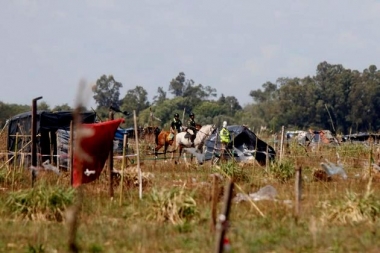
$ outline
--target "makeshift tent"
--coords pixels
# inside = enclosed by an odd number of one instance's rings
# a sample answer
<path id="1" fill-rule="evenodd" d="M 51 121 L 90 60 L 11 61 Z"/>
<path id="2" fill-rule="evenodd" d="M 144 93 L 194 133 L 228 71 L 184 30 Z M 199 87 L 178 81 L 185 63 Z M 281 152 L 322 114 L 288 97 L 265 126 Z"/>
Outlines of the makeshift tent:
<path id="1" fill-rule="evenodd" d="M 55 157 L 57 148 L 56 133 L 57 129 L 63 129 L 67 130 L 70 128 L 70 124 L 73 119 L 72 111 L 53 112 L 41 111 L 37 111 L 36 115 L 37 125 L 36 131 L 37 135 L 37 153 L 42 156 L 47 156 L 54 155 L 54 162 L 57 162 Z M 32 112 L 25 112 L 12 117 L 9 121 L 8 128 L 7 151 L 12 154 L 16 150 L 23 153 L 31 153 L 31 141 L 32 119 Z M 96 114 L 93 112 L 82 112 L 81 117 L 83 123 L 95 123 Z M 17 133 L 19 137 L 16 137 Z M 46 158 L 50 160 L 50 157 Z M 16 142 L 16 138 L 17 138 L 17 145 Z"/>
<path id="2" fill-rule="evenodd" d="M 308 130 L 310 131 L 298 131 L 297 135 L 295 137 L 299 144 L 303 145 L 304 146 L 309 146 L 309 145 L 313 146 L 323 144 L 331 144 L 335 145 L 339 144 L 337 140 L 332 134 L 330 130 L 326 130 L 312 131 Z M 290 139 L 289 136 L 290 136 L 287 132 L 287 137 L 288 141 Z"/>
<path id="3" fill-rule="evenodd" d="M 375 143 L 379 143 L 380 138 L 380 134 L 372 133 L 368 133 L 358 132 L 360 133 L 346 135 L 342 136 L 342 142 L 361 142 L 374 141 Z"/>
<path id="4" fill-rule="evenodd" d="M 268 152 L 268 159 L 273 160 L 276 154 L 274 149 L 269 145 L 265 142 L 260 139 L 251 131 L 247 127 L 239 125 L 226 126 L 230 133 L 231 141 L 229 145 L 229 149 L 231 150 L 235 160 L 238 161 L 245 161 L 255 159 L 262 165 L 266 165 L 267 154 Z M 209 160 L 216 155 L 217 156 L 220 152 L 221 146 L 219 134 L 220 129 L 217 129 L 205 142 L 205 160 Z"/>

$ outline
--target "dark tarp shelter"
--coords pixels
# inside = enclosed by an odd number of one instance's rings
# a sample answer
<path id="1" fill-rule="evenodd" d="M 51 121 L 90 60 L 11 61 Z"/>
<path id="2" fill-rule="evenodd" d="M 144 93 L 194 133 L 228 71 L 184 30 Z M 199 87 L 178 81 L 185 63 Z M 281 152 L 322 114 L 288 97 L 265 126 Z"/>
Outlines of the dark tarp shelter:
<path id="1" fill-rule="evenodd" d="M 233 152 L 234 158 L 238 161 L 246 161 L 255 158 L 261 165 L 265 165 L 267 157 L 266 155 L 268 151 L 269 156 L 268 157 L 269 161 L 274 160 L 276 154 L 274 149 L 269 145 L 265 142 L 260 139 L 251 131 L 247 127 L 239 125 L 226 126 L 230 133 L 231 138 L 231 142 L 229 144 L 229 149 Z M 205 160 L 210 160 L 214 155 L 219 153 L 221 146 L 219 134 L 220 129 L 217 129 L 205 142 Z"/>
<path id="2" fill-rule="evenodd" d="M 368 133 L 358 132 L 360 133 L 346 135 L 342 136 L 342 142 L 361 142 L 374 141 L 375 143 L 379 143 L 380 138 L 380 134 L 372 133 Z"/>
<path id="3" fill-rule="evenodd" d="M 61 129 L 70 130 L 70 124 L 73 118 L 72 111 L 53 112 L 43 111 L 37 111 L 36 119 L 37 121 L 37 127 L 36 131 L 37 135 L 37 152 L 43 156 L 50 156 L 51 154 L 56 155 L 57 146 L 56 137 L 56 133 L 57 129 Z M 19 152 L 30 153 L 31 151 L 31 144 L 32 116 L 32 112 L 25 112 L 12 117 L 9 121 L 8 130 L 7 149 L 10 154 L 16 150 Z M 95 123 L 96 112 L 83 112 L 81 115 L 83 123 Z M 16 143 L 16 135 L 18 133 L 19 137 L 17 137 L 17 146 Z M 54 157 L 54 163 L 56 160 L 55 155 Z"/>

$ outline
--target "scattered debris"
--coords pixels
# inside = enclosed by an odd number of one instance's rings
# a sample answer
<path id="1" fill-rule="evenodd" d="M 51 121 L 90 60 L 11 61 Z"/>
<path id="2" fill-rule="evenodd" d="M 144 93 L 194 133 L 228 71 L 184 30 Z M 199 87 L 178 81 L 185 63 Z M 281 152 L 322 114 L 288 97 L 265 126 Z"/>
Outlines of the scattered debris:
<path id="1" fill-rule="evenodd" d="M 344 169 L 343 170 L 343 166 L 339 161 L 337 165 L 331 162 L 326 159 L 326 163 L 323 162 L 321 163 L 320 164 L 322 168 L 327 174 L 328 176 L 339 175 L 344 179 L 346 180 L 347 179 L 347 175 Z"/>
<path id="2" fill-rule="evenodd" d="M 203 164 L 203 163 L 205 160 L 205 154 L 200 153 L 199 149 L 195 148 L 184 148 L 183 150 L 186 152 L 191 154 L 196 157 L 199 164 Z"/>
<path id="3" fill-rule="evenodd" d="M 250 199 L 254 201 L 267 200 L 275 200 L 275 199 L 277 195 L 277 191 L 274 187 L 270 185 L 267 185 L 261 188 L 257 192 L 248 194 L 248 195 L 242 193 L 238 193 L 234 199 L 234 202 L 249 201 Z"/>
<path id="4" fill-rule="evenodd" d="M 116 175 L 118 181 L 120 181 L 123 173 L 124 181 L 128 186 L 139 186 L 138 168 L 137 166 L 131 167 L 130 167 L 123 170 L 118 170 L 114 169 L 113 171 L 114 175 Z M 152 182 L 153 178 L 154 178 L 154 174 L 149 172 L 141 172 L 142 182 L 143 186 L 147 185 Z"/>
<path id="5" fill-rule="evenodd" d="M 47 160 L 46 161 L 42 163 L 42 165 L 45 170 L 49 170 L 52 171 L 58 175 L 60 174 L 60 172 L 58 168 L 50 164 L 50 160 L 49 159 Z"/>

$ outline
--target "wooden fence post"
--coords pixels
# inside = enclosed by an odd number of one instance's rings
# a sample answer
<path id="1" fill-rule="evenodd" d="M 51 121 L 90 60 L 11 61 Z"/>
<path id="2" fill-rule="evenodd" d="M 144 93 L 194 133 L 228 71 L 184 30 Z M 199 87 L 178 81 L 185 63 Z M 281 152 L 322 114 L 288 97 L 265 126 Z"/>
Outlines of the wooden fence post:
<path id="1" fill-rule="evenodd" d="M 225 190 L 224 201 L 223 209 L 222 214 L 219 215 L 218 223 L 216 227 L 215 253 L 219 253 L 223 252 L 224 242 L 224 238 L 229 225 L 228 220 L 230 209 L 232 197 L 233 187 L 234 189 L 234 183 L 230 180 Z"/>
<path id="2" fill-rule="evenodd" d="M 109 153 L 108 161 L 109 173 L 109 190 L 110 198 L 112 198 L 114 197 L 113 182 L 113 149 L 112 147 Z M 114 118 L 114 114 L 112 110 L 110 108 L 109 113 L 109 120 L 113 120 Z"/>
<path id="3" fill-rule="evenodd" d="M 213 183 L 212 181 L 211 198 L 211 231 L 214 232 L 215 232 L 216 225 L 217 219 L 217 206 L 219 194 L 218 180 L 218 176 L 214 174 L 212 176 Z"/>
<path id="4" fill-rule="evenodd" d="M 295 181 L 295 212 L 294 214 L 296 223 L 297 223 L 300 215 L 301 206 L 300 208 L 301 203 L 302 189 L 302 169 L 299 165 L 296 170 Z"/>

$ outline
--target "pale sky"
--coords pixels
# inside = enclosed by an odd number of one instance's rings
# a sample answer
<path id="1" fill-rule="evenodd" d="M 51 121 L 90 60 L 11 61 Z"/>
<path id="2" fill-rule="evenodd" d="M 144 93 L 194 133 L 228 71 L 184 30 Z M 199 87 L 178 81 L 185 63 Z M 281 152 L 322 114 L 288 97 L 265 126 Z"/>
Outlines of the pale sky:
<path id="1" fill-rule="evenodd" d="M 50 0 L 3 0 L 0 5 L 0 100 L 6 103 L 31 104 L 33 98 L 41 96 L 52 107 L 66 103 L 73 107 L 78 84 L 81 78 L 92 84 L 102 75 L 112 75 L 123 84 L 120 98 L 124 97 L 126 91 L 139 85 L 147 89 L 150 102 L 160 86 L 167 92 L 170 81 L 181 72 L 185 73 L 187 79 L 193 79 L 195 83 L 216 88 L 218 95 L 235 96 L 242 106 L 253 102 L 248 92 L 259 88 L 267 81 L 275 82 L 279 77 L 302 77 L 315 75 L 317 65 L 324 61 L 333 64 L 341 64 L 346 68 L 362 71 L 373 64 L 380 68 L 380 0 L 349 1 L 345 0 L 280 0 L 276 1 L 242 0 L 149 0 L 114 0 L 70 0 L 66 1 Z M 92 97 L 89 104 L 94 105 Z"/>

